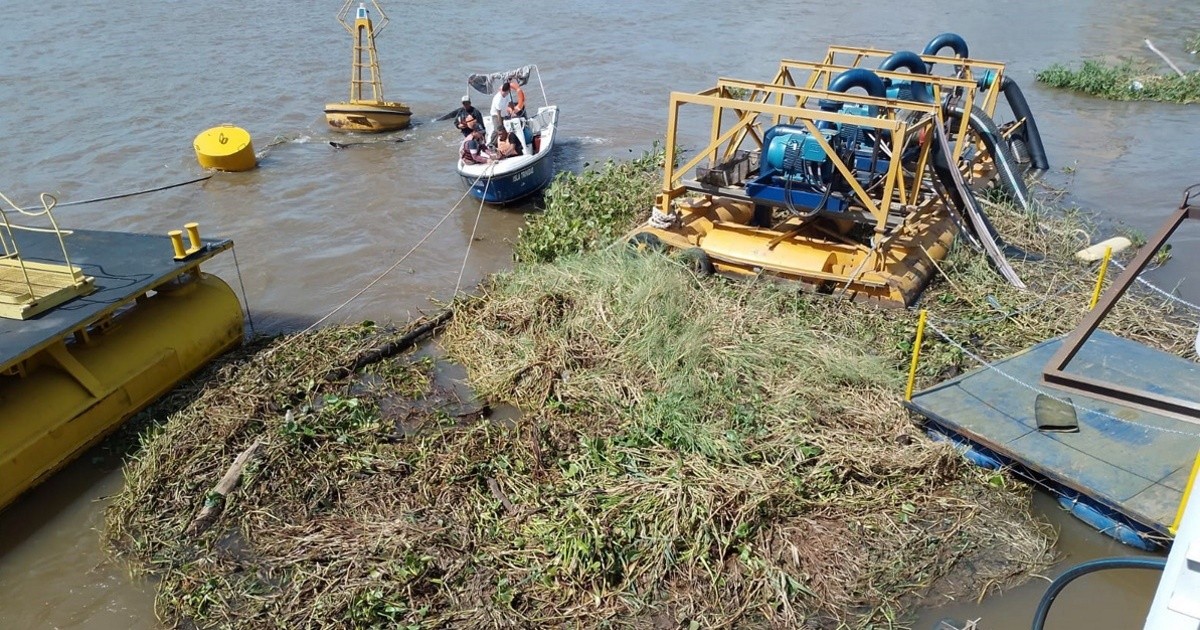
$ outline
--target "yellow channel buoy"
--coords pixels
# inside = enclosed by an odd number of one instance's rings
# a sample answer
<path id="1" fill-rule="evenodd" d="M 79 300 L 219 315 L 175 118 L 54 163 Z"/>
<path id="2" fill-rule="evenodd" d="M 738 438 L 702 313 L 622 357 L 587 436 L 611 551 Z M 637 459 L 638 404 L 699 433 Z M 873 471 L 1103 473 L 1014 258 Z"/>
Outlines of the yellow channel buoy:
<path id="1" fill-rule="evenodd" d="M 246 130 L 230 125 L 223 125 L 205 130 L 195 137 L 194 146 L 198 162 L 203 168 L 235 172 L 252 170 L 257 164 L 250 134 Z"/>

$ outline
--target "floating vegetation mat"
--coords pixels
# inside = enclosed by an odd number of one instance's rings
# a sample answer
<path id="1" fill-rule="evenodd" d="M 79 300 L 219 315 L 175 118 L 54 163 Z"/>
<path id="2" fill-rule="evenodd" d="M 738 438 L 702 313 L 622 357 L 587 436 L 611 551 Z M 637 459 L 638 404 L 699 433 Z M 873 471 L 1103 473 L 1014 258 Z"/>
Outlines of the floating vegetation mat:
<path id="1" fill-rule="evenodd" d="M 1191 71 L 1181 76 L 1173 73 L 1163 74 L 1151 71 L 1147 65 L 1126 61 L 1115 63 L 1087 60 L 1077 70 L 1061 64 L 1056 64 L 1036 74 L 1038 81 L 1052 87 L 1068 89 L 1112 100 L 1125 101 L 1143 100 L 1182 103 L 1200 103 L 1200 71 Z"/>
<path id="2" fill-rule="evenodd" d="M 781 628 L 904 627 L 916 606 L 982 596 L 1050 563 L 1053 531 L 1029 514 L 1030 488 L 1001 474 L 969 467 L 951 447 L 929 441 L 898 404 L 916 319 L 912 311 L 879 309 L 762 280 L 741 282 L 697 275 L 670 257 L 611 248 L 523 266 L 491 279 L 476 297 L 461 300 L 438 341 L 449 359 L 466 368 L 481 404 L 461 401 L 434 376 L 438 363 L 411 353 L 387 356 L 405 332 L 370 326 L 328 328 L 236 356 L 172 398 L 181 404 L 126 468 L 127 486 L 109 508 L 107 535 L 113 549 L 159 579 L 157 612 L 168 624 L 204 628 L 776 627 Z M 962 247 L 940 266 L 944 273 L 922 298 L 940 328 L 980 355 L 995 359 L 1072 328 L 1087 307 L 1095 271 L 1068 257 L 1080 244 L 1077 219 L 1026 215 L 995 205 L 992 219 L 1011 244 L 1048 255 L 1046 260 L 1016 265 L 1033 290 L 1021 293 L 1004 284 L 978 253 Z M 1171 350 L 1190 343 L 1190 331 L 1170 321 L 1162 301 L 1134 294 L 1105 327 Z M 976 365 L 957 347 L 929 334 L 920 376 L 927 384 Z M 524 413 L 503 421 L 487 411 L 504 402 Z"/>

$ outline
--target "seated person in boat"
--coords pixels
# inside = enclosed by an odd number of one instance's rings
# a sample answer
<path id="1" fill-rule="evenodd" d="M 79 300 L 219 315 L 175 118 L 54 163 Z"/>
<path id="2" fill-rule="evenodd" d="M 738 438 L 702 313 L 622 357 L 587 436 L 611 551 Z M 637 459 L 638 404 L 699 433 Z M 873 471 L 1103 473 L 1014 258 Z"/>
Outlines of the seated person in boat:
<path id="1" fill-rule="evenodd" d="M 463 140 L 460 146 L 460 159 L 467 164 L 486 164 L 499 158 L 498 155 L 493 153 L 487 146 L 484 140 L 484 135 L 482 129 L 472 129 L 469 133 Z"/>
<path id="2" fill-rule="evenodd" d="M 484 130 L 483 119 L 482 115 L 478 109 L 473 107 L 470 101 L 469 95 L 464 95 L 462 99 L 462 104 L 455 114 L 455 124 L 464 136 L 470 135 L 471 131 L 475 129 Z"/>
<path id="3" fill-rule="evenodd" d="M 517 134 L 509 132 L 507 129 L 501 128 L 497 137 L 497 152 L 500 159 L 518 156 L 523 153 L 522 145 L 517 137 Z"/>
<path id="4" fill-rule="evenodd" d="M 515 102 L 510 98 L 509 111 L 510 117 L 519 118 L 524 118 L 526 115 L 525 107 L 526 101 L 524 92 L 519 82 L 516 77 L 509 77 L 510 95 L 515 95 Z"/>

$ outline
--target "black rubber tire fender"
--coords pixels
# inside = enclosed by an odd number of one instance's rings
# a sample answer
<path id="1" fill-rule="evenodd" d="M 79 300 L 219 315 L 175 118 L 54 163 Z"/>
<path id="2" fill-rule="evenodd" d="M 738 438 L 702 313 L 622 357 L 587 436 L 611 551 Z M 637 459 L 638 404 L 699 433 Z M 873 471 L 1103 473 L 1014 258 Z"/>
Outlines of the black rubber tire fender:
<path id="1" fill-rule="evenodd" d="M 655 234 L 648 232 L 638 232 L 630 237 L 626 243 L 630 250 L 637 253 L 654 252 L 663 252 L 667 249 L 665 243 Z"/>
<path id="2" fill-rule="evenodd" d="M 701 247 L 693 247 L 681 250 L 675 255 L 676 260 L 693 272 L 699 276 L 710 276 L 715 272 L 715 268 L 710 257 Z"/>

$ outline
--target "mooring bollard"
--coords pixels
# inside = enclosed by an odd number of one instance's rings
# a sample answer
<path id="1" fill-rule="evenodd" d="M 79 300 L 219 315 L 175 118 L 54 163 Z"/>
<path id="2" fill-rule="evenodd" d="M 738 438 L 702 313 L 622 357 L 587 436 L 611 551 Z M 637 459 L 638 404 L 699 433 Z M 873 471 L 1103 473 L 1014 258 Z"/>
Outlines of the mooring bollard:
<path id="1" fill-rule="evenodd" d="M 927 311 L 923 309 L 919 312 L 919 316 L 907 384 L 906 387 L 904 401 L 911 402 L 915 383 L 915 378 L 927 315 Z"/>
<path id="2" fill-rule="evenodd" d="M 1089 306 L 1089 311 L 1094 309 L 1097 303 L 1101 293 L 1106 273 L 1111 257 L 1112 251 L 1112 247 L 1106 247 L 1104 255 L 1102 259 L 1095 287 Z"/>

